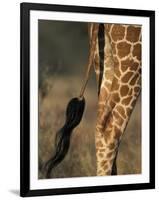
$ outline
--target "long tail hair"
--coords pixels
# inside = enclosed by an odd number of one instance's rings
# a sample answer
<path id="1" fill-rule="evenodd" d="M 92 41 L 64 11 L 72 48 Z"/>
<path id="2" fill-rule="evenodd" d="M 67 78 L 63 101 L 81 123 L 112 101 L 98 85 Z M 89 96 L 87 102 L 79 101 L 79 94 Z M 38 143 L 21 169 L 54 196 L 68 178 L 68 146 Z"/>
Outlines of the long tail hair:
<path id="1" fill-rule="evenodd" d="M 66 120 L 64 126 L 57 132 L 55 140 L 55 152 L 53 157 L 46 163 L 46 167 L 48 167 L 46 175 L 46 178 L 50 178 L 51 172 L 54 167 L 55 167 L 63 160 L 67 153 L 70 145 L 70 142 L 71 134 L 73 130 L 80 122 L 82 118 L 84 110 L 85 104 L 85 100 L 84 98 L 82 99 L 74 98 L 69 101 L 66 111 Z"/>
<path id="2" fill-rule="evenodd" d="M 52 158 L 46 162 L 45 166 L 46 172 L 46 178 L 50 178 L 51 176 L 52 169 L 56 167 L 65 157 L 69 149 L 71 136 L 72 133 L 74 128 L 79 124 L 82 118 L 85 106 L 85 102 L 84 93 L 89 77 L 90 71 L 92 64 L 94 56 L 95 49 L 96 43 L 96 38 L 98 34 L 98 24 L 93 24 L 92 27 L 92 35 L 90 45 L 90 50 L 89 57 L 86 74 L 83 86 L 82 86 L 79 97 L 74 98 L 69 101 L 66 111 L 66 118 L 65 123 L 61 129 L 57 132 L 55 140 L 55 152 Z"/>

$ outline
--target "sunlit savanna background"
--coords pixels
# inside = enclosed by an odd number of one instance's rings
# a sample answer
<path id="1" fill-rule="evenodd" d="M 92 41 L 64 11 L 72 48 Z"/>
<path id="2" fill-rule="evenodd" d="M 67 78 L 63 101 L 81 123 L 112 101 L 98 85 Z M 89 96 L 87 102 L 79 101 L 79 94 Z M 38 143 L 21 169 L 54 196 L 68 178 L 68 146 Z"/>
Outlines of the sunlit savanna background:
<path id="1" fill-rule="evenodd" d="M 39 20 L 39 131 L 38 138 L 39 178 L 45 178 L 45 174 L 42 169 L 44 164 L 52 155 L 54 151 L 54 140 L 56 132 L 63 125 L 65 117 L 65 110 L 68 102 L 72 97 L 76 97 L 79 93 L 82 84 L 88 57 L 88 36 L 87 23 L 73 22 Z M 73 133 L 71 140 L 71 145 L 68 154 L 62 163 L 56 168 L 52 174 L 52 177 L 68 177 L 91 176 L 96 176 L 95 140 L 94 135 L 96 118 L 97 104 L 97 90 L 94 70 L 92 70 L 91 76 L 85 93 L 86 103 L 86 107 L 82 121 Z M 141 173 L 141 104 L 140 106 L 141 99 L 139 98 L 136 105 L 120 145 L 117 162 L 118 174 L 132 174 Z"/>

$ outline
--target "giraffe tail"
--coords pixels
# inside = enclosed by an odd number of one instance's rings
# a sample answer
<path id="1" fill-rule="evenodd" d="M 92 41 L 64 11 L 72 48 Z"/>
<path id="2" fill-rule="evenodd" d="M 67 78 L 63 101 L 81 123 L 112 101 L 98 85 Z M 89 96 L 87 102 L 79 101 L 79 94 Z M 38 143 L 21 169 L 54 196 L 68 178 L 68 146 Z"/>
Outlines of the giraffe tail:
<path id="1" fill-rule="evenodd" d="M 68 104 L 66 111 L 66 120 L 64 126 L 57 132 L 55 142 L 55 153 L 51 159 L 46 163 L 44 169 L 46 169 L 46 177 L 49 178 L 51 177 L 51 173 L 52 169 L 56 167 L 65 157 L 69 149 L 71 136 L 72 133 L 74 128 L 79 124 L 82 118 L 85 106 L 84 92 L 88 82 L 94 57 L 95 50 L 96 44 L 96 39 L 98 34 L 98 30 L 99 24 L 94 24 L 92 28 L 92 38 L 90 48 L 88 63 L 85 77 L 80 93 L 79 98 L 72 98 Z"/>
<path id="2" fill-rule="evenodd" d="M 57 132 L 55 140 L 55 152 L 53 156 L 50 160 L 48 160 L 44 167 L 46 170 L 46 178 L 50 178 L 51 176 L 52 169 L 56 167 L 65 157 L 69 149 L 71 136 L 72 133 L 74 128 L 79 124 L 82 118 L 85 106 L 85 101 L 84 96 L 82 99 L 76 98 L 71 99 L 68 104 L 66 111 L 66 120 L 64 126 Z"/>

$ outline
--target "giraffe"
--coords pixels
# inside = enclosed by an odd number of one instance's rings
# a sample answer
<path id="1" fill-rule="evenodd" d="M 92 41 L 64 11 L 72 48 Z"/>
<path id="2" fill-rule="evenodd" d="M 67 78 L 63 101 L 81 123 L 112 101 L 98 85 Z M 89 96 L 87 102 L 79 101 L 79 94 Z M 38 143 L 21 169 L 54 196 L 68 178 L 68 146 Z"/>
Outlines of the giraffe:
<path id="1" fill-rule="evenodd" d="M 79 123 L 82 117 L 84 109 L 85 100 L 83 95 L 89 78 L 91 66 L 94 65 L 97 80 L 98 100 L 98 105 L 95 136 L 97 172 L 97 176 L 110 175 L 116 175 L 117 173 L 116 160 L 121 139 L 127 125 L 136 102 L 141 90 L 141 26 L 133 25 L 107 24 L 91 23 L 89 26 L 89 36 L 90 46 L 88 63 L 85 78 L 81 89 L 80 94 L 77 98 L 73 98 L 68 104 L 66 114 L 66 121 L 63 127 L 57 132 L 57 136 L 59 136 L 59 141 L 56 145 L 56 151 L 54 156 L 46 163 L 46 168 L 48 165 L 47 177 L 50 177 L 51 169 L 63 160 L 68 151 L 72 131 Z"/>
<path id="2" fill-rule="evenodd" d="M 98 24 L 98 37 L 96 37 L 96 47 L 93 60 L 95 69 L 98 86 L 98 106 L 96 127 L 95 136 L 96 153 L 97 165 L 97 176 L 110 175 L 116 175 L 117 173 L 116 160 L 121 139 L 129 120 L 137 99 L 140 93 L 141 89 L 141 26 L 137 25 L 103 24 Z M 90 41 L 94 33 L 92 31 L 93 23 L 90 26 Z"/>

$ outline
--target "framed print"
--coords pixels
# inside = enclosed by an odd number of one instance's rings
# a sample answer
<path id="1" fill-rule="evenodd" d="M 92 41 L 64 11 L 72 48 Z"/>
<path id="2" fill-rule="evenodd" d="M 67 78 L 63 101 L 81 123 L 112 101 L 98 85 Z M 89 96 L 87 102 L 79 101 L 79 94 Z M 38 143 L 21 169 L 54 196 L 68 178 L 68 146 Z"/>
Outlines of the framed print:
<path id="1" fill-rule="evenodd" d="M 129 190 L 148 189 L 155 189 L 155 11 L 110 8 L 71 6 L 25 3 L 21 3 L 21 10 L 21 169 L 20 192 L 21 196 L 51 195 Z"/>

